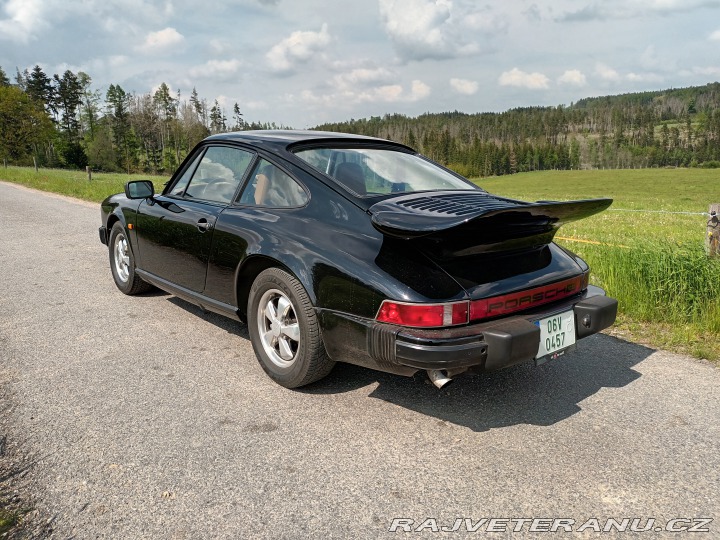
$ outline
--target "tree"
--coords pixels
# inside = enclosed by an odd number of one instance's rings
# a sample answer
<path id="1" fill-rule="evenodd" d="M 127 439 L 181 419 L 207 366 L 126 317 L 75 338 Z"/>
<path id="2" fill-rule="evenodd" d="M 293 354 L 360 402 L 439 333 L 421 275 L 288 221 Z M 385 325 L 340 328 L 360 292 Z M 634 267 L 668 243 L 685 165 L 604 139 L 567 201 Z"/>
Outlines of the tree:
<path id="1" fill-rule="evenodd" d="M 118 85 L 111 84 L 106 94 L 107 112 L 113 141 L 119 153 L 122 163 L 124 169 L 130 172 L 132 160 L 131 153 L 131 138 L 128 108 L 129 97 L 122 88 Z"/>
<path id="2" fill-rule="evenodd" d="M 53 124 L 43 109 L 41 104 L 33 100 L 19 88 L 11 86 L 0 86 L 0 156 L 14 160 L 20 160 L 37 152 L 38 146 L 49 142 L 53 136 L 54 130 Z"/>
<path id="3" fill-rule="evenodd" d="M 16 74 L 15 78 L 17 87 L 24 91 L 26 90 L 27 82 L 27 78 L 29 74 L 27 70 L 25 70 L 22 72 L 16 67 Z"/>
<path id="4" fill-rule="evenodd" d="M 2 67 L 0 67 L 0 86 L 10 86 L 10 81 Z"/>
<path id="5" fill-rule="evenodd" d="M 49 113 L 54 114 L 57 112 L 55 106 L 55 89 L 52 83 L 52 79 L 47 76 L 38 64 L 33 69 L 24 79 L 25 92 L 35 101 L 42 104 Z"/>
<path id="6" fill-rule="evenodd" d="M 195 87 L 194 86 L 189 100 L 191 107 L 194 110 L 198 120 L 206 127 L 208 126 L 207 109 L 207 105 L 205 99 L 201 100 L 199 97 Z"/>
<path id="7" fill-rule="evenodd" d="M 167 165 L 173 167 L 177 165 L 175 156 L 176 154 L 169 154 L 165 151 L 172 143 L 171 138 L 172 124 L 176 119 L 178 98 L 177 100 L 171 96 L 169 87 L 163 82 L 153 96 L 153 103 L 157 108 L 160 120 L 158 125 L 159 129 L 161 153 L 164 165 L 167 160 Z"/>
<path id="8" fill-rule="evenodd" d="M 101 99 L 99 91 L 93 91 L 91 87 L 92 80 L 90 76 L 83 72 L 78 72 L 78 79 L 82 88 L 82 102 L 79 115 L 80 119 L 81 129 L 90 141 L 94 139 L 96 126 L 98 122 L 98 118 L 100 110 L 99 104 Z"/>
<path id="9" fill-rule="evenodd" d="M 244 129 L 245 123 L 244 119 L 237 102 L 235 102 L 233 108 L 233 118 L 235 122 L 233 129 L 233 131 L 240 131 Z"/>
<path id="10" fill-rule="evenodd" d="M 113 172 L 118 170 L 118 157 L 112 142 L 112 139 L 109 127 L 105 124 L 100 124 L 95 131 L 95 136 L 88 142 L 87 149 L 88 163 L 94 169 Z"/>
<path id="11" fill-rule="evenodd" d="M 66 70 L 61 78 L 56 74 L 54 75 L 55 85 L 55 94 L 56 102 L 55 109 L 61 112 L 61 126 L 70 141 L 77 142 L 79 136 L 80 124 L 77 113 L 82 101 L 83 85 L 77 76 L 69 70 Z"/>
<path id="12" fill-rule="evenodd" d="M 213 106 L 210 111 L 210 129 L 212 133 L 218 133 L 226 130 L 226 124 L 227 118 L 226 118 L 222 109 L 216 99 Z"/>

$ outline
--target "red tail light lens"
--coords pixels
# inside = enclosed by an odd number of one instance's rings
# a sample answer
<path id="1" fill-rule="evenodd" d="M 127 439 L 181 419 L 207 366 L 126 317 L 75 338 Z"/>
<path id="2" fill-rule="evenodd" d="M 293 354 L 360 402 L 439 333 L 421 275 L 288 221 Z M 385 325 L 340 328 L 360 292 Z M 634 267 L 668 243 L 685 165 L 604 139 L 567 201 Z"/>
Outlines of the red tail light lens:
<path id="1" fill-rule="evenodd" d="M 376 319 L 376 321 L 411 327 L 440 327 L 464 324 L 468 322 L 469 303 L 465 302 L 438 304 L 415 304 L 396 302 L 384 300 L 379 310 Z"/>

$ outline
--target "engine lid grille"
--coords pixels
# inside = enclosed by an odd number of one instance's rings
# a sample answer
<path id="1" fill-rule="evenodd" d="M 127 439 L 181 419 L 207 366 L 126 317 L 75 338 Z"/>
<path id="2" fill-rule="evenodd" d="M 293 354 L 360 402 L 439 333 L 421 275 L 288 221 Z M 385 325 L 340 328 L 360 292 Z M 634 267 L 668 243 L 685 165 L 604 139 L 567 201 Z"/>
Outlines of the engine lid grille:
<path id="1" fill-rule="evenodd" d="M 396 205 L 426 214 L 442 214 L 448 216 L 462 216 L 484 212 L 521 207 L 530 204 L 520 201 L 514 201 L 482 192 L 478 193 L 472 192 L 468 193 L 453 193 L 409 196 L 391 201 Z"/>

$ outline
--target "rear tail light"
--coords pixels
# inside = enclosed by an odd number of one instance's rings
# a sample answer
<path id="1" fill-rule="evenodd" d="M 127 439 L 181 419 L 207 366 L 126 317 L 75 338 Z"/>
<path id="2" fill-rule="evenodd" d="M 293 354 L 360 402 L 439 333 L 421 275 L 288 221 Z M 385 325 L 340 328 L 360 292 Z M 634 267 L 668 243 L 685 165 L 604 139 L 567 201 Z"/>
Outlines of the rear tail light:
<path id="1" fill-rule="evenodd" d="M 397 302 L 389 300 L 383 301 L 376 317 L 376 321 L 408 327 L 433 328 L 454 326 L 497 317 L 529 309 L 576 295 L 587 289 L 589 278 L 589 271 L 579 276 L 549 285 L 485 299 L 459 302 L 434 304 L 418 304 Z"/>
<path id="2" fill-rule="evenodd" d="M 440 327 L 460 325 L 468 323 L 469 301 L 462 302 L 438 304 L 418 304 L 404 303 L 384 300 L 379 310 L 376 319 L 376 321 L 411 327 Z"/>

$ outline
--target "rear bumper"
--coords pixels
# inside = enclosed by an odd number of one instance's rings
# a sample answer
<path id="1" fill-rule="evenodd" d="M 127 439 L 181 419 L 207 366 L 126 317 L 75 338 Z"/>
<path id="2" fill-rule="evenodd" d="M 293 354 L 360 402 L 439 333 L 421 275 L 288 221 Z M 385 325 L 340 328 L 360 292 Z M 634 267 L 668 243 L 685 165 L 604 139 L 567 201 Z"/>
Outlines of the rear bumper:
<path id="1" fill-rule="evenodd" d="M 571 299 L 525 314 L 457 328 L 428 330 L 400 327 L 373 321 L 360 321 L 354 318 L 352 324 L 364 324 L 366 352 L 379 369 L 394 372 L 413 370 L 457 370 L 492 371 L 534 359 L 539 352 L 540 330 L 534 321 L 562 312 L 574 310 L 576 339 L 580 339 L 596 333 L 612 325 L 617 315 L 617 300 L 605 296 L 601 289 L 591 286 L 582 297 Z M 336 360 L 343 361 L 342 352 L 344 344 L 326 343 L 331 354 Z M 548 358 L 536 359 L 540 364 Z"/>

